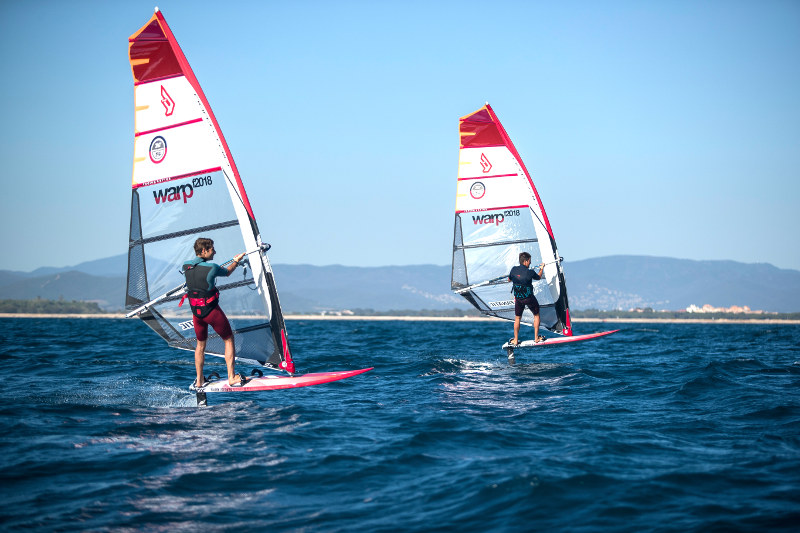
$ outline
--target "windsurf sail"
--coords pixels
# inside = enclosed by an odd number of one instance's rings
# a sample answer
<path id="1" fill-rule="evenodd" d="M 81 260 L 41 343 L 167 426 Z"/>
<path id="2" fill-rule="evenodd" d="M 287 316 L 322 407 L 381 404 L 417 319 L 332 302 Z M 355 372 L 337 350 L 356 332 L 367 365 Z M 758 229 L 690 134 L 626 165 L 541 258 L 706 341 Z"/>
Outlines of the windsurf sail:
<path id="1" fill-rule="evenodd" d="M 531 268 L 545 262 L 542 279 L 534 283 L 534 293 L 540 305 L 540 326 L 552 332 L 568 336 L 572 335 L 565 279 L 553 232 L 537 190 L 519 154 L 488 102 L 484 107 L 460 119 L 460 145 L 455 214 L 451 288 L 484 314 L 514 321 L 514 299 L 508 278 L 511 268 L 519 264 L 519 253 L 528 252 L 532 255 Z M 533 325 L 533 314 L 526 308 L 520 322 Z"/>
<path id="2" fill-rule="evenodd" d="M 157 8 L 151 19 L 129 38 L 129 56 L 134 82 L 135 116 L 134 152 L 126 302 L 126 309 L 133 311 L 172 347 L 193 351 L 196 345 L 190 305 L 178 306 L 183 296 L 181 265 L 194 257 L 193 243 L 199 236 L 214 239 L 218 258 L 229 258 L 241 252 L 248 252 L 249 268 L 236 270 L 230 277 L 217 279 L 221 305 L 229 318 L 235 337 L 237 359 L 293 373 L 295 369 L 272 270 L 241 178 L 214 114 L 188 62 L 161 12 Z M 206 353 L 224 357 L 224 341 L 210 330 Z"/>

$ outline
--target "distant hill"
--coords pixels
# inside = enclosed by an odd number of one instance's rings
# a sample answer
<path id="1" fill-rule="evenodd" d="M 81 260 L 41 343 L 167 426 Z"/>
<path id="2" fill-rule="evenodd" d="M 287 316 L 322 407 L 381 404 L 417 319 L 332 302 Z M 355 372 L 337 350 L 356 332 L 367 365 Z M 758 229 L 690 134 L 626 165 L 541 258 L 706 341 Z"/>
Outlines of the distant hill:
<path id="1" fill-rule="evenodd" d="M 127 271 L 127 253 L 102 259 L 85 262 L 75 266 L 65 267 L 41 267 L 27 274 L 32 277 L 39 277 L 71 271 L 75 271 L 97 276 L 115 277 L 116 276 L 125 275 Z"/>
<path id="2" fill-rule="evenodd" d="M 800 271 L 777 268 L 768 264 L 748 264 L 729 261 L 698 261 L 657 257 L 625 255 L 597 258 L 565 263 L 565 271 L 571 308 L 606 310 L 640 308 L 679 310 L 692 305 L 710 304 L 717 307 L 748 306 L 752 309 L 787 313 L 800 311 Z M 282 306 L 286 312 L 316 312 L 359 308 L 377 311 L 470 308 L 466 301 L 450 292 L 450 266 L 424 265 L 373 267 L 322 266 L 273 264 Z M 32 272 L 0 271 L 0 299 L 58 299 L 96 301 L 104 310 L 119 310 L 123 307 L 127 256 L 121 255 L 64 268 L 41 268 Z M 176 285 L 181 278 L 176 272 Z"/>
<path id="3" fill-rule="evenodd" d="M 463 298 L 450 292 L 450 267 L 431 265 L 368 267 L 289 265 L 278 264 L 273 266 L 282 306 L 288 311 L 316 311 L 361 308 L 382 311 L 401 309 L 446 309 L 471 307 Z"/>
<path id="4" fill-rule="evenodd" d="M 0 299 L 21 300 L 33 300 L 39 298 L 49 300 L 70 300 L 96 302 L 103 310 L 120 310 L 124 307 L 125 287 L 125 277 L 121 276 L 114 277 L 96 276 L 76 271 L 61 272 L 44 276 L 26 277 L 18 278 L 15 282 L 7 283 L 10 278 L 4 271 L 0 271 Z"/>
<path id="5" fill-rule="evenodd" d="M 2 285 L 2 272 L 10 273 L 14 275 L 28 277 L 39 277 L 72 271 L 75 271 L 96 276 L 111 277 L 125 276 L 127 272 L 128 262 L 127 253 L 107 258 L 84 262 L 74 266 L 62 267 L 41 267 L 36 269 L 29 273 L 12 271 L 0 271 L 0 285 Z M 163 263 L 158 260 L 157 268 L 161 268 Z"/>
<path id="6" fill-rule="evenodd" d="M 658 257 L 625 255 L 597 258 L 573 262 L 564 266 L 571 308 L 580 309 L 627 309 L 636 307 L 675 310 L 684 309 L 692 304 L 701 305 L 708 303 L 716 307 L 747 306 L 754 310 L 785 312 L 800 312 L 800 271 L 778 268 L 766 263 L 748 264 L 731 261 L 698 261 Z"/>

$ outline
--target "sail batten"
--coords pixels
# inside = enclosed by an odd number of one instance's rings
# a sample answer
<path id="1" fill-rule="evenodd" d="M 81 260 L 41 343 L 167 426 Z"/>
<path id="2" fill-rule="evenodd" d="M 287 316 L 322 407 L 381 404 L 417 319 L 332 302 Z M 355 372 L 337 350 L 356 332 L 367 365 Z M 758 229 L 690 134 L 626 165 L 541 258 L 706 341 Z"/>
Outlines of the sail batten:
<path id="1" fill-rule="evenodd" d="M 179 123 L 172 125 L 162 127 L 147 131 L 137 132 L 135 133 L 135 137 L 142 135 L 147 135 L 163 131 L 192 124 L 204 120 L 201 118 L 197 118 L 195 119 L 189 120 Z"/>
<path id="2" fill-rule="evenodd" d="M 454 248 L 462 250 L 495 246 L 506 246 L 516 244 L 535 243 L 539 240 L 535 238 L 531 238 L 529 239 L 524 239 L 504 241 L 499 241 L 495 243 L 483 244 L 459 245 L 455 245 Z"/>
<path id="3" fill-rule="evenodd" d="M 166 182 L 209 173 L 221 170 L 221 167 L 215 167 L 192 172 L 180 175 L 162 178 L 146 182 L 133 184 L 134 189 L 145 186 L 153 185 Z"/>
<path id="4" fill-rule="evenodd" d="M 179 306 L 183 291 L 173 292 L 183 280 L 179 270 L 182 264 L 193 257 L 193 243 L 199 236 L 214 239 L 219 264 L 240 252 L 247 251 L 247 268 L 236 269 L 229 278 L 219 278 L 221 302 L 235 332 L 237 358 L 294 373 L 288 339 L 271 267 L 243 184 L 219 125 L 197 80 L 161 12 L 157 11 L 150 20 L 129 38 L 129 56 L 134 85 L 134 154 L 126 309 L 138 311 L 142 319 L 171 346 L 193 351 L 196 345 L 190 305 Z M 207 343 L 207 354 L 224 355 L 224 342 L 212 333 Z"/>
<path id="5" fill-rule="evenodd" d="M 545 263 L 543 279 L 534 284 L 534 292 L 540 305 L 541 326 L 555 333 L 572 335 L 563 271 L 551 226 L 538 193 L 528 172 L 510 138 L 491 107 L 487 104 L 480 109 L 460 119 L 460 139 L 453 249 L 451 288 L 484 314 L 510 320 L 514 320 L 514 299 L 510 291 L 510 284 L 498 281 L 517 265 L 520 252 L 529 252 L 532 257 L 532 266 Z M 533 324 L 533 315 L 526 308 L 522 323 Z"/>
<path id="6" fill-rule="evenodd" d="M 239 225 L 239 220 L 234 219 L 234 220 L 225 221 L 201 227 L 193 228 L 168 234 L 160 235 L 144 239 L 131 240 L 129 244 L 129 248 L 138 245 L 147 244 L 164 240 L 174 239 L 175 238 L 190 234 L 205 233 L 215 230 Z"/>

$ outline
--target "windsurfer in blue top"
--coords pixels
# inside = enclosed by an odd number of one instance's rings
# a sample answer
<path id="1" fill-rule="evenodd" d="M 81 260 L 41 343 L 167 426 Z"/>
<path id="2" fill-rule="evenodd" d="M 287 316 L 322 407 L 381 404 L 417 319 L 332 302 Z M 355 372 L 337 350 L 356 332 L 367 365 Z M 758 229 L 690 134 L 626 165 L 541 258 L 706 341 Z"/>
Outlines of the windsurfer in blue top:
<path id="1" fill-rule="evenodd" d="M 194 244 L 195 258 L 184 263 L 182 270 L 186 278 L 187 293 L 192 309 L 193 323 L 197 340 L 195 355 L 196 379 L 192 388 L 199 388 L 207 384 L 203 372 L 205 351 L 208 333 L 208 326 L 211 325 L 216 333 L 222 338 L 225 344 L 225 357 L 229 385 L 236 387 L 244 385 L 247 378 L 234 372 L 235 348 L 233 334 L 228 319 L 219 306 L 219 292 L 216 287 L 216 277 L 227 277 L 234 271 L 246 254 L 242 253 L 234 258 L 230 265 L 224 267 L 210 261 L 216 253 L 213 240 L 206 238 L 198 238 Z"/>
<path id="2" fill-rule="evenodd" d="M 540 280 L 544 269 L 544 263 L 540 263 L 538 273 L 534 270 L 529 269 L 531 262 L 531 255 L 525 251 L 519 254 L 519 261 L 520 265 L 513 267 L 509 275 L 509 279 L 513 284 L 512 289 L 515 299 L 514 337 L 508 343 L 512 345 L 519 345 L 519 332 L 521 317 L 526 306 L 531 310 L 534 316 L 534 338 L 537 343 L 545 340 L 544 336 L 539 336 L 538 332 L 540 323 L 540 318 L 539 313 L 540 309 L 539 304 L 534 294 L 532 285 L 534 280 Z"/>

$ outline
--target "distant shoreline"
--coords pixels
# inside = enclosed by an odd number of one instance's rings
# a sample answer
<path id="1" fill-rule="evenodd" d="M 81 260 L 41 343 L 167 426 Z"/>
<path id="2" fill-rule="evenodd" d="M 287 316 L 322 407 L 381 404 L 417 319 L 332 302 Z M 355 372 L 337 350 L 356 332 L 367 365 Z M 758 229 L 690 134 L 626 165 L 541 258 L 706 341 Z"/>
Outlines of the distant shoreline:
<path id="1" fill-rule="evenodd" d="M 800 325 L 800 320 L 780 319 L 731 319 L 727 318 L 713 319 L 651 318 L 621 318 L 617 319 L 599 318 L 573 318 L 572 321 L 576 323 L 588 323 L 592 322 L 609 323 L 671 323 L 694 324 L 765 324 Z M 307 315 L 284 315 L 285 320 L 333 320 L 356 321 L 407 321 L 476 322 L 493 320 L 492 317 L 471 316 L 467 317 L 406 316 L 391 316 L 385 315 L 367 316 Z M 12 313 L 0 313 L 0 318 L 87 319 L 125 319 L 125 314 L 34 314 Z"/>

